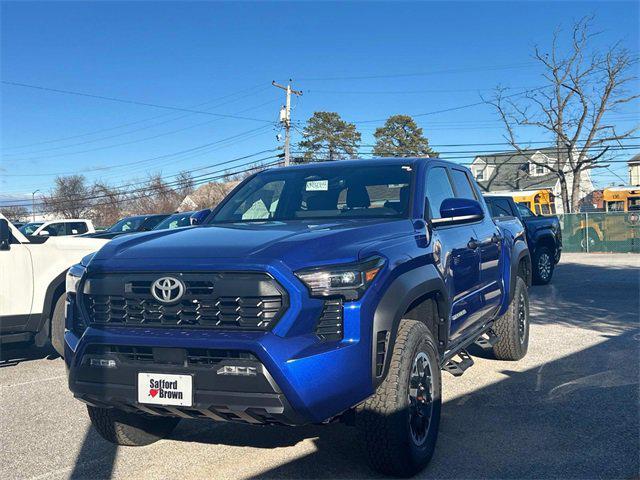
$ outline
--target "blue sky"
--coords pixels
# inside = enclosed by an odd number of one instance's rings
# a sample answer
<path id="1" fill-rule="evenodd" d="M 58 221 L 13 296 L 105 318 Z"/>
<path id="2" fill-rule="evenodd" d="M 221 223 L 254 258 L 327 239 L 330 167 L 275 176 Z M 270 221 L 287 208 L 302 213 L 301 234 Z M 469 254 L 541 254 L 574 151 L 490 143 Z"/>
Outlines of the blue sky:
<path id="1" fill-rule="evenodd" d="M 293 120 L 304 121 L 316 110 L 337 111 L 347 120 L 356 122 L 366 144 L 372 144 L 372 133 L 382 122 L 370 122 L 397 113 L 422 114 L 474 103 L 498 83 L 511 88 L 513 93 L 542 85 L 540 70 L 531 57 L 534 45 L 547 46 L 557 25 L 568 27 L 583 15 L 594 14 L 596 28 L 602 32 L 593 45 L 604 48 L 619 40 L 636 54 L 639 46 L 638 2 L 510 2 L 339 3 L 97 2 L 3 2 L 1 14 L 1 80 L 244 117 L 240 119 L 169 110 L 6 85 L 1 85 L 2 155 L 0 159 L 0 196 L 29 195 L 35 189 L 48 190 L 56 173 L 78 173 L 116 185 L 129 183 L 155 171 L 169 177 L 184 169 L 201 168 L 279 146 L 274 125 L 284 93 L 270 86 L 271 79 L 285 83 L 289 77 L 305 95 L 293 101 Z M 469 147 L 447 147 L 441 145 L 502 142 L 504 133 L 493 109 L 484 105 L 416 117 L 434 147 L 460 163 Z M 627 179 L 624 164 L 614 163 L 611 171 L 599 170 L 594 178 L 602 185 Z M 637 102 L 610 116 L 621 129 L 638 122 Z M 539 132 L 529 131 L 523 137 L 534 141 L 547 139 Z M 623 152 L 617 159 L 623 160 L 637 152 Z M 241 165 L 249 160 L 239 160 L 227 166 Z"/>

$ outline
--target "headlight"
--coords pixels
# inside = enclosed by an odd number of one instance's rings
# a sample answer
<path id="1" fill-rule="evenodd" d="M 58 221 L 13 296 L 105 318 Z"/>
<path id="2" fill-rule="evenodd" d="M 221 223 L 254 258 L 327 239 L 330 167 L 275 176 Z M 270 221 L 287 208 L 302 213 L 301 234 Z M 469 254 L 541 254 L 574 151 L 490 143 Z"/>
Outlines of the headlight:
<path id="1" fill-rule="evenodd" d="M 71 267 L 68 271 L 66 277 L 66 293 L 76 293 L 78 284 L 81 278 L 85 271 L 85 267 L 80 264 L 76 264 Z"/>
<path id="2" fill-rule="evenodd" d="M 380 257 L 374 257 L 364 261 L 351 264 L 321 267 L 306 269 L 296 272 L 296 276 L 308 287 L 311 296 L 316 297 L 342 296 L 348 300 L 356 300 L 360 297 L 375 278 L 384 265 L 384 259 Z"/>

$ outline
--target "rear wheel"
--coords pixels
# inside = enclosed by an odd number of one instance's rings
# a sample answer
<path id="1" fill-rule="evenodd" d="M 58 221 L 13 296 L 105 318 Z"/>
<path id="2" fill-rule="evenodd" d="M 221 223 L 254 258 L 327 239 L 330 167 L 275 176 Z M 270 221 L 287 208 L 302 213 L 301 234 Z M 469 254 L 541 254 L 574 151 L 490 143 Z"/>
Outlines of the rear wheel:
<path id="1" fill-rule="evenodd" d="M 57 300 L 53 312 L 51 320 L 50 336 L 51 344 L 58 354 L 62 357 L 64 356 L 64 342 L 65 320 L 65 309 L 66 295 L 64 292 Z"/>
<path id="2" fill-rule="evenodd" d="M 494 322 L 493 329 L 500 339 L 493 346 L 494 356 L 500 360 L 521 360 L 526 354 L 528 349 L 529 335 L 529 301 L 528 290 L 525 282 L 521 277 L 517 277 L 514 296 L 506 313 Z"/>
<path id="3" fill-rule="evenodd" d="M 534 254 L 533 263 L 533 282 L 538 285 L 544 285 L 549 283 L 552 277 L 555 265 L 555 255 L 553 255 L 550 248 L 546 247 L 539 247 Z"/>
<path id="4" fill-rule="evenodd" d="M 169 417 L 152 417 L 141 414 L 125 412 L 114 408 L 101 408 L 88 405 L 88 412 L 93 426 L 103 438 L 114 444 L 128 446 L 141 446 L 148 445 L 166 437 L 171 433 L 179 422 L 179 418 Z"/>
<path id="5" fill-rule="evenodd" d="M 429 463 L 435 448 L 439 427 L 441 404 L 441 375 L 438 350 L 433 335 L 423 323 L 411 320 L 402 320 L 400 325 L 387 376 L 371 398 L 366 401 L 359 411 L 356 423 L 362 431 L 370 464 L 375 469 L 387 475 L 404 476 L 412 476 L 421 470 Z"/>

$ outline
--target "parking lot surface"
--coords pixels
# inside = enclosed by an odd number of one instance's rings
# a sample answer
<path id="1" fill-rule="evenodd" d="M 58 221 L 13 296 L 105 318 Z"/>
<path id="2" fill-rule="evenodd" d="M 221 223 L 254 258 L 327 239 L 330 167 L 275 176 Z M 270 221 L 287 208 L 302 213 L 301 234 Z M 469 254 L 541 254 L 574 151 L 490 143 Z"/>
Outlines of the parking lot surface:
<path id="1" fill-rule="evenodd" d="M 531 288 L 531 338 L 528 356 L 520 362 L 498 362 L 478 348 L 472 351 L 476 364 L 459 379 L 443 373 L 444 406 L 439 440 L 432 463 L 418 478 L 639 478 L 639 424 L 638 394 L 640 341 L 639 316 L 640 288 L 640 256 L 565 254 L 550 285 Z M 117 478 L 127 479 L 206 478 L 379 478 L 368 466 L 359 447 L 356 429 L 338 424 L 322 427 L 256 427 L 200 421 L 183 421 L 170 438 L 147 447 L 116 447 L 101 439 L 91 428 L 84 406 L 68 393 L 63 362 L 34 349 L 4 347 L 0 367 L 0 479 Z"/>

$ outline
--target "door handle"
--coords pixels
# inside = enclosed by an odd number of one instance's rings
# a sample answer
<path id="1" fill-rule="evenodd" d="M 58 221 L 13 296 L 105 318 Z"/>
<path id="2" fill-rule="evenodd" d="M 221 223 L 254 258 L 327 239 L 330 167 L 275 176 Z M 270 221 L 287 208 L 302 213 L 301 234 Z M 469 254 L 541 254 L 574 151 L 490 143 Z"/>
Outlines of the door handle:
<path id="1" fill-rule="evenodd" d="M 499 244 L 503 239 L 503 237 L 499 235 L 494 233 L 491 239 L 491 242 L 495 244 Z"/>
<path id="2" fill-rule="evenodd" d="M 477 239 L 473 238 L 471 238 L 468 243 L 467 246 L 469 249 L 474 250 L 478 248 L 480 244 L 479 243 Z"/>

